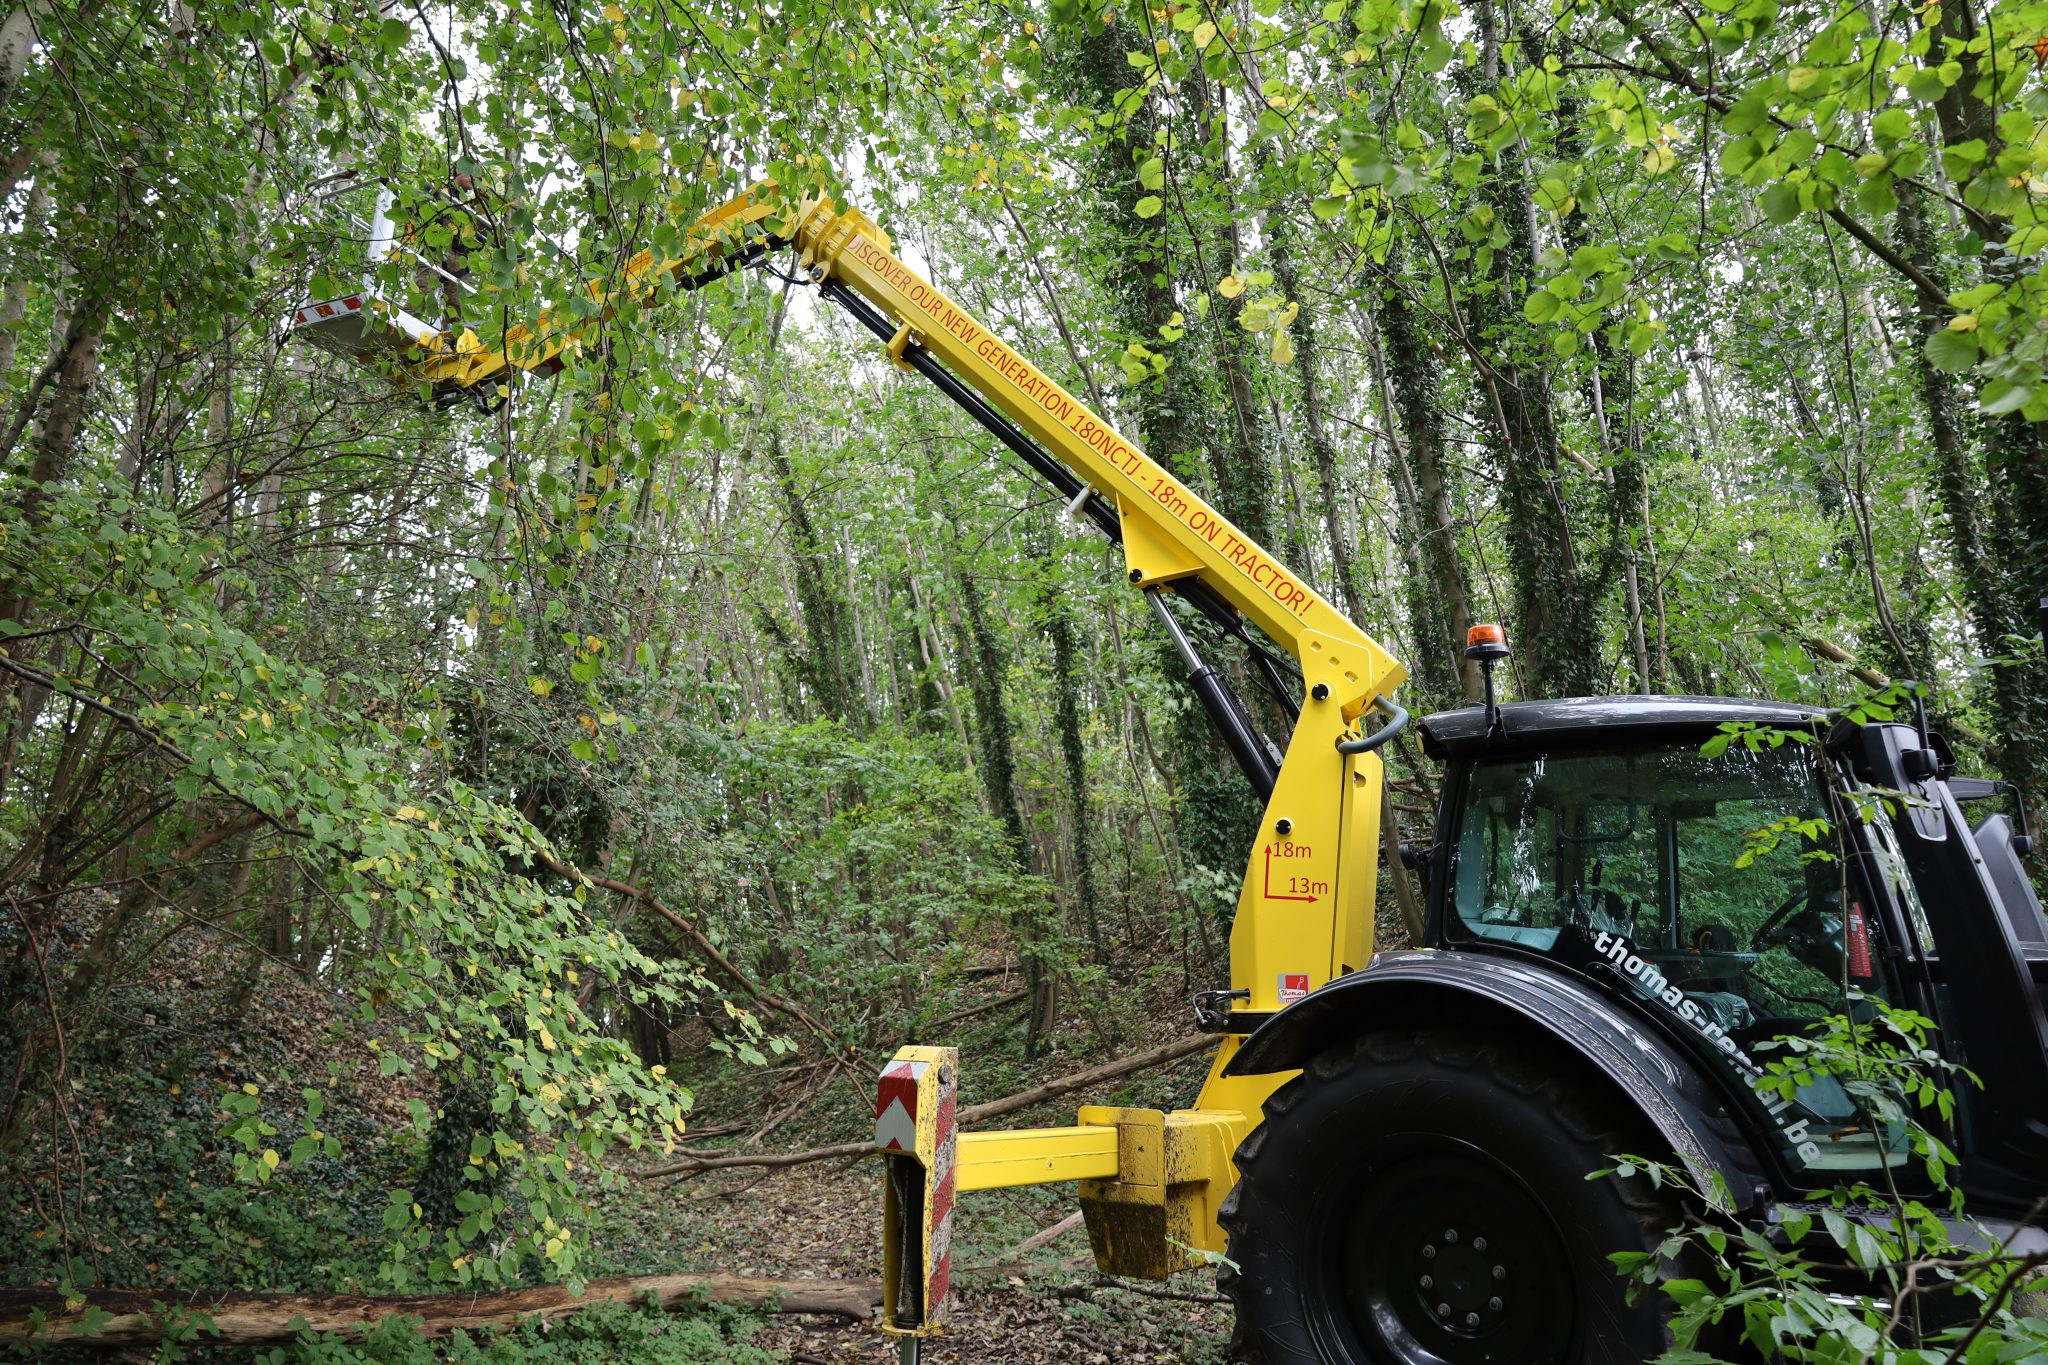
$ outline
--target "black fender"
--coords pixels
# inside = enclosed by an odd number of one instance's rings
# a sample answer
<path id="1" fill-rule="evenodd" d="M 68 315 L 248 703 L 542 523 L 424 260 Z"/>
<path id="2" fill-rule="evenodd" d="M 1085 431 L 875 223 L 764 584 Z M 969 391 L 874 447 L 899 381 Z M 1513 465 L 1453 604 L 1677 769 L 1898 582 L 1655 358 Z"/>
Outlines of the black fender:
<path id="1" fill-rule="evenodd" d="M 1435 1020 L 1447 1027 L 1501 1030 L 1502 1036 L 1537 1037 L 1576 1057 L 1611 1084 L 1671 1146 L 1705 1197 L 1714 1197 L 1706 1172 L 1719 1173 L 1738 1212 L 1758 1206 L 1765 1193 L 1763 1167 L 1721 1097 L 1695 1064 L 1669 1044 L 1632 1022 L 1614 1003 L 1574 979 L 1502 956 L 1462 952 L 1419 950 L 1378 954 L 1364 969 L 1334 980 L 1261 1024 L 1227 1062 L 1225 1075 L 1259 1074 L 1301 1068 L 1324 1049 L 1388 1024 Z"/>

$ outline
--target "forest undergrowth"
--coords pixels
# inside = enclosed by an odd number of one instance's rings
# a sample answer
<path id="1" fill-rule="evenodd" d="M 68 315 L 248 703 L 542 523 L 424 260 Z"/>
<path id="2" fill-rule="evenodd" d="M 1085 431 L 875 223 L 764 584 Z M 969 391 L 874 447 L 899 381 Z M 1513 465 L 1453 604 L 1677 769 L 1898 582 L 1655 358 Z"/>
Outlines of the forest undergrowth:
<path id="1" fill-rule="evenodd" d="M 104 1010 L 117 1023 L 94 1048 L 69 1057 L 73 1089 L 60 1128 L 27 1136 L 22 1150 L 44 1173 L 0 1205 L 0 1237 L 11 1249 L 0 1286 L 151 1287 L 168 1303 L 228 1291 L 388 1293 L 391 1189 L 430 1203 L 452 1105 L 414 1074 L 381 1074 L 375 1055 L 357 1047 L 349 999 L 271 961 L 247 962 L 232 939 L 186 915 L 154 914 L 137 930 L 158 937 L 148 975 L 113 987 Z M 1026 1246 L 1074 1210 L 1071 1185 L 971 1194 L 957 1215 L 955 1327 L 930 1346 L 929 1361 L 1220 1360 L 1229 1325 L 1209 1270 L 1187 1271 L 1162 1285 L 1120 1283 L 1095 1274 L 1081 1227 Z M 660 1157 L 628 1155 L 589 1209 L 586 1277 L 713 1271 L 773 1279 L 877 1279 L 881 1270 L 880 1163 L 846 1158 L 766 1171 L 748 1168 L 642 1179 Z M 283 1348 L 218 1346 L 201 1332 L 163 1346 L 160 1358 L 319 1362 L 669 1365 L 680 1361 L 894 1361 L 894 1345 L 867 1325 L 714 1306 L 682 1313 L 603 1304 L 556 1323 L 431 1342 L 390 1323 L 358 1341 L 314 1334 Z M 967 1054 L 962 1100 L 970 1105 L 1185 1034 L 1189 1014 L 1168 969 L 1138 999 L 1120 995 L 1092 1026 L 1078 1012 L 1034 1060 L 1025 1060 L 1015 964 L 972 971 L 940 992 L 939 1007 L 968 1019 L 927 1036 Z M 772 1155 L 865 1138 L 873 1097 L 846 1071 L 797 1048 L 766 1067 L 727 1057 L 685 1076 L 697 1099 L 684 1137 L 690 1151 Z M 1134 1076 L 1089 1100 L 1171 1109 L 1192 1099 L 1207 1061 L 1198 1055 Z M 261 1144 L 307 1141 L 277 1178 L 252 1182 L 236 1127 L 252 1116 L 275 1129 Z M 1071 1123 L 1072 1099 L 1055 1100 L 1015 1113 L 1005 1127 Z M 96 1361 L 91 1348 L 31 1349 L 36 1359 Z"/>

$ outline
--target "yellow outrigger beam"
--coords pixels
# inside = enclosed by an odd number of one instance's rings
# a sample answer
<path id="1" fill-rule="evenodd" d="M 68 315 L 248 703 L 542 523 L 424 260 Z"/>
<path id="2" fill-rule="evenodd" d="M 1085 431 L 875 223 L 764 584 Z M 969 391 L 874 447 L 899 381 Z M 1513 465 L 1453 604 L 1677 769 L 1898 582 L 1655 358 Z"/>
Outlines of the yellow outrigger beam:
<path id="1" fill-rule="evenodd" d="M 1262 1103 L 1290 1074 L 1225 1077 L 1223 1068 L 1251 1029 L 1315 988 L 1366 963 L 1371 952 L 1382 777 L 1376 744 L 1400 722 L 1365 736 L 1366 713 L 1404 714 L 1388 699 L 1406 672 L 1379 644 L 1178 479 L 893 253 L 891 238 L 865 216 L 816 193 L 793 196 L 765 180 L 695 222 L 676 256 L 636 255 L 613 287 L 589 286 L 595 317 L 543 317 L 508 329 L 498 345 L 397 327 L 355 335 L 344 352 L 398 380 L 457 394 L 560 368 L 604 316 L 700 286 L 778 249 L 790 250 L 809 279 L 878 337 L 895 363 L 924 375 L 1072 500 L 1070 506 L 1123 545 L 1129 581 L 1144 592 L 1187 666 L 1192 684 L 1267 804 L 1243 880 L 1230 942 L 1230 988 L 1197 999 L 1201 1025 L 1219 1033 L 1219 1046 L 1194 1108 L 1175 1111 L 1082 1107 L 1075 1126 L 968 1135 L 953 1131 L 959 1060 L 952 1048 L 904 1048 L 882 1074 L 876 1133 L 889 1170 L 887 1331 L 914 1336 L 936 1328 L 944 1309 L 953 1200 L 960 1191 L 1076 1181 L 1097 1263 L 1108 1274 L 1159 1278 L 1225 1249 L 1216 1211 L 1237 1177 L 1231 1154 L 1258 1122 Z M 1171 590 L 1240 637 L 1247 620 L 1290 654 L 1300 671 L 1298 717 L 1279 763 L 1166 604 Z"/>

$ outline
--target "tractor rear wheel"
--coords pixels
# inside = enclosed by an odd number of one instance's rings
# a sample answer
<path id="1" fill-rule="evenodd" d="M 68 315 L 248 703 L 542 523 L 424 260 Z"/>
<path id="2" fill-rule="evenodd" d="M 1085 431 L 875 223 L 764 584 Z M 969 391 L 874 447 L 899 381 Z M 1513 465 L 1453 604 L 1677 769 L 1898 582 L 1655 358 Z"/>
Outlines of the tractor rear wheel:
<path id="1" fill-rule="evenodd" d="M 1237 1309 L 1233 1356 L 1260 1365 L 1299 1361 L 1351 1365 L 1637 1365 L 1666 1348 L 1668 1306 L 1649 1295 L 1632 1304 L 1608 1254 L 1653 1248 L 1682 1215 L 1675 1198 L 1661 1197 L 1642 1179 L 1587 1181 L 1617 1153 L 1657 1154 L 1647 1129 L 1632 1112 L 1535 1052 L 1464 1033 L 1416 1030 L 1369 1036 L 1321 1055 L 1266 1102 L 1264 1121 L 1237 1152 L 1240 1180 L 1221 1210 L 1230 1248 L 1218 1282 Z"/>

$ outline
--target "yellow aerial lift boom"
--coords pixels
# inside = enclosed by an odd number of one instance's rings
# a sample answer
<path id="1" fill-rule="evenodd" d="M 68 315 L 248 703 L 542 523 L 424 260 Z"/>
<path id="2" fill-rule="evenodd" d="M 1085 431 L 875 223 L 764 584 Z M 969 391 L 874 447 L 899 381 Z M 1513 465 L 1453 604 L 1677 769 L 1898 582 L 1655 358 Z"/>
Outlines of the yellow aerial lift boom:
<path id="1" fill-rule="evenodd" d="M 603 311 L 654 304 L 787 247 L 811 282 L 885 343 L 893 362 L 924 375 L 1069 499 L 1071 509 L 1123 546 L 1130 583 L 1144 591 L 1235 758 L 1267 803 L 1247 870 L 1230 943 L 1230 990 L 1209 993 L 1198 1006 L 1222 1042 L 1194 1108 L 1173 1113 L 1085 1108 L 1075 1128 L 960 1135 L 952 1184 L 959 1190 L 1079 1179 L 1097 1261 L 1107 1272 L 1158 1277 L 1224 1248 L 1214 1216 L 1234 1177 L 1230 1153 L 1257 1122 L 1260 1103 L 1287 1074 L 1227 1078 L 1222 1072 L 1243 1035 L 1285 1006 L 1370 957 L 1382 779 L 1375 748 L 1406 718 L 1389 699 L 1406 672 L 1382 647 L 1182 482 L 893 253 L 891 238 L 860 212 L 762 182 L 699 219 L 673 258 L 642 251 L 614 284 L 589 291 Z M 421 339 L 418 323 L 373 295 L 356 293 L 349 308 L 310 303 L 287 325 L 408 385 L 428 383 L 442 396 L 494 392 L 523 373 L 551 374 L 592 331 L 590 320 L 543 318 L 486 347 L 472 332 Z M 891 1067 L 900 1116 L 885 1093 L 878 1120 L 917 1119 L 925 1151 L 906 1130 L 891 1168 L 924 1170 L 931 1189 L 901 1198 L 889 1242 L 904 1264 L 942 1271 L 951 1194 L 936 1166 L 941 1084 L 950 1093 L 955 1060 L 941 1050 L 910 1049 Z M 1293 731 L 1280 762 L 1162 596 L 1169 589 L 1252 648 L 1268 683 L 1295 686 Z M 919 1332 L 934 1324 L 943 1294 L 896 1293 L 903 1274 L 892 1274 L 888 1327 Z M 1294 657 L 1297 683 L 1251 640 L 1246 620 Z M 1363 722 L 1375 708 L 1394 719 L 1367 739 Z M 922 1109 L 909 1079 L 914 1066 L 927 1094 Z M 922 1208 L 922 1233 L 904 1222 Z"/>

